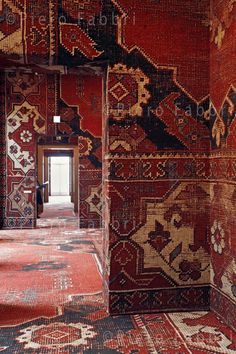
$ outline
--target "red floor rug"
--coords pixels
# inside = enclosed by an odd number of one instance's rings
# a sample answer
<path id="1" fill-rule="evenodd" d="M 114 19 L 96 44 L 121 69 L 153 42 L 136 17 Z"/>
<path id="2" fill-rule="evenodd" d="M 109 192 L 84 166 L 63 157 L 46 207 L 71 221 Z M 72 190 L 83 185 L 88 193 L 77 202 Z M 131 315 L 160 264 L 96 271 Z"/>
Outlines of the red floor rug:
<path id="1" fill-rule="evenodd" d="M 72 294 L 91 293 L 101 291 L 102 287 L 102 280 L 97 267 L 96 260 L 93 254 L 79 253 L 74 250 L 74 252 L 64 252 L 57 247 L 51 246 L 47 247 L 36 245 L 6 243 L 1 245 L 0 282 L 1 286 L 0 301 L 0 325 L 9 324 L 17 324 L 34 318 L 40 316 L 52 317 L 63 312 L 62 308 L 68 300 L 68 296 Z"/>
<path id="2" fill-rule="evenodd" d="M 16 230 L 0 231 L 0 352 L 6 354 L 88 354 L 187 354 L 191 353 L 196 354 L 216 353 L 231 354 L 236 354 L 236 334 L 226 326 L 212 313 L 203 312 L 120 316 L 110 317 L 106 311 L 101 290 L 102 282 L 96 255 L 97 249 L 92 241 L 94 236 L 101 242 L 102 230 L 78 230 L 76 218 L 67 220 L 40 220 L 40 228 L 33 230 Z"/>
<path id="3" fill-rule="evenodd" d="M 69 202 L 65 203 L 55 203 L 49 204 L 51 203 L 45 203 L 43 208 L 43 212 L 40 216 L 40 218 L 46 219 L 57 218 L 66 218 L 73 217 L 75 216 L 74 209 L 74 204 L 73 204 Z"/>
<path id="4" fill-rule="evenodd" d="M 23 243 L 31 245 L 39 245 L 47 247 L 55 245 L 59 249 L 69 252 L 90 253 L 95 254 L 99 257 L 101 262 L 103 258 L 103 229 L 79 229 L 79 221 L 77 217 L 70 218 L 59 218 L 39 219 L 37 222 L 37 229 L 19 230 L 0 230 L 0 244 L 8 242 L 15 243 Z"/>

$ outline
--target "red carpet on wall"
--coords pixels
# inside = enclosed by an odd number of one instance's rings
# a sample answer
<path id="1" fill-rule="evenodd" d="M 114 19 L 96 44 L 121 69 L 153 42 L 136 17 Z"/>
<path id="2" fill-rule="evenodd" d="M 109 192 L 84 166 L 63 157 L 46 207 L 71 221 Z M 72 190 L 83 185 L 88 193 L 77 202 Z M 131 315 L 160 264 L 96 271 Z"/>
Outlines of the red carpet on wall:
<path id="1" fill-rule="evenodd" d="M 71 127 L 72 131 L 78 133 L 79 165 L 79 219 L 81 228 L 102 228 L 102 202 L 103 198 L 102 191 L 102 128 L 104 124 L 103 110 L 103 98 L 104 94 L 103 89 L 104 82 L 103 75 L 81 75 L 69 74 L 60 76 L 60 97 L 61 95 L 60 111 L 63 118 L 67 125 Z M 75 124 L 76 112 L 80 121 L 80 132 L 76 131 Z M 68 9 L 75 10 L 77 5 L 69 3 L 63 6 Z M 99 2 L 94 2 L 94 6 L 98 5 L 100 9 Z"/>
<path id="2" fill-rule="evenodd" d="M 235 63 L 232 59 L 236 56 L 235 36 L 236 34 L 236 20 L 235 22 L 236 11 L 235 0 L 215 0 L 211 2 L 211 19 L 212 23 L 211 30 L 211 48 L 210 46 L 211 56 L 210 68 L 211 72 L 210 93 L 211 101 L 219 114 L 228 93 L 231 87 L 235 92 L 236 86 Z"/>
<path id="3" fill-rule="evenodd" d="M 43 73 L 36 75 L 20 71 L 15 73 L 2 75 L 3 82 L 0 88 L 1 99 L 5 96 L 9 97 L 6 107 L 7 111 L 6 128 L 8 136 L 7 163 L 7 191 L 1 194 L 6 194 L 6 206 L 4 222 L 5 226 L 11 228 L 31 227 L 35 225 L 36 214 L 34 209 L 35 201 L 36 169 L 36 142 L 39 138 L 41 144 L 55 143 L 59 144 L 78 144 L 79 158 L 79 167 L 80 223 L 81 227 L 99 228 L 102 224 L 101 218 L 102 212 L 102 153 L 101 142 L 103 118 L 102 114 L 103 76 L 90 76 L 74 74 L 70 75 L 47 74 Z M 51 119 L 57 111 L 63 121 L 55 127 Z M 32 190 L 32 194 L 25 194 L 24 189 Z M 55 137 L 55 131 L 61 140 L 53 141 Z M 70 82 L 71 90 L 68 90 L 68 82 Z M 72 94 L 75 90 L 77 95 Z"/>
<path id="4" fill-rule="evenodd" d="M 5 99 L 4 89 L 5 81 L 5 77 L 4 73 L 0 73 L 0 108 L 1 106 L 0 113 L 0 171 L 1 177 L 0 198 L 0 227 L 1 229 L 4 223 L 5 212 L 4 208 L 5 204 L 6 186 L 6 138 L 5 133 L 6 135 L 5 126 L 5 103 L 4 105 Z"/>
<path id="5" fill-rule="evenodd" d="M 236 62 L 231 59 L 236 57 L 236 1 L 224 0 L 225 1 L 215 0 L 211 2 L 211 60 L 210 71 L 211 75 L 210 88 L 210 92 L 211 124 L 212 128 L 211 133 L 212 147 L 211 156 L 211 166 L 218 171 L 215 175 L 215 179 L 211 186 L 211 205 L 210 220 L 211 242 L 211 281 L 212 285 L 211 300 L 211 308 L 224 319 L 227 324 L 233 328 L 236 328 L 236 230 L 235 226 L 236 214 L 236 198 L 235 171 L 234 167 L 236 162 L 236 124 Z"/>

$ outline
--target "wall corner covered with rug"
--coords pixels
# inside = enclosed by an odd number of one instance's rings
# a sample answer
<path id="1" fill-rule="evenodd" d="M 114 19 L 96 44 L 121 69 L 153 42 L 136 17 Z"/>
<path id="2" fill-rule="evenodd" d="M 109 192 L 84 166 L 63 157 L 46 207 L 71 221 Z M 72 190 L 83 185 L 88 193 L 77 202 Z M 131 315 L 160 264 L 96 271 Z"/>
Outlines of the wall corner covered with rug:
<path id="1" fill-rule="evenodd" d="M 236 0 L 211 0 L 211 44 L 210 81 L 212 148 L 210 161 L 211 169 L 211 211 L 210 216 L 211 238 L 211 306 L 212 310 L 219 314 L 228 325 L 235 329 L 236 327 L 236 230 L 235 226 L 236 214 L 236 189 L 235 180 L 236 174 L 235 170 L 236 158 L 236 67 L 235 59 L 236 57 Z"/>

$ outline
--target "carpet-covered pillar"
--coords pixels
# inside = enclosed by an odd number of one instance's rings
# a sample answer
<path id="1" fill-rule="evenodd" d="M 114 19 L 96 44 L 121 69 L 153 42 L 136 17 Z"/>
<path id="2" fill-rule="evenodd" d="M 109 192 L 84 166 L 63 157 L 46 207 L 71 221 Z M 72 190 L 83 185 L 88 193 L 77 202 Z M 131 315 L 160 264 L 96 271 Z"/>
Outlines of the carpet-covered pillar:
<path id="1" fill-rule="evenodd" d="M 107 190 L 109 209 L 109 309 L 112 314 L 161 311 L 209 310 L 210 286 L 209 214 L 210 210 L 209 169 L 209 131 L 202 118 L 208 109 L 207 100 L 198 112 L 196 103 L 182 90 L 175 83 L 173 73 L 165 69 L 145 71 L 146 60 L 139 61 L 139 67 L 118 63 L 108 68 L 108 104 L 109 110 L 108 125 L 108 152 L 107 156 L 108 172 Z M 187 108 L 189 103 L 192 107 L 191 116 Z"/>
<path id="2" fill-rule="evenodd" d="M 112 314 L 169 311 L 187 311 L 210 310 L 210 268 L 209 219 L 210 211 L 209 164 L 210 142 L 209 115 L 209 29 L 208 25 L 209 3 L 205 2 L 189 1 L 187 6 L 183 2 L 161 1 L 151 5 L 146 2 L 140 5 L 138 1 L 127 2 L 121 0 L 117 8 L 119 12 L 116 36 L 119 47 L 113 42 L 114 49 L 108 72 L 108 147 L 107 162 L 109 171 L 107 185 L 109 212 L 109 271 L 108 275 L 109 293 L 109 309 Z"/>

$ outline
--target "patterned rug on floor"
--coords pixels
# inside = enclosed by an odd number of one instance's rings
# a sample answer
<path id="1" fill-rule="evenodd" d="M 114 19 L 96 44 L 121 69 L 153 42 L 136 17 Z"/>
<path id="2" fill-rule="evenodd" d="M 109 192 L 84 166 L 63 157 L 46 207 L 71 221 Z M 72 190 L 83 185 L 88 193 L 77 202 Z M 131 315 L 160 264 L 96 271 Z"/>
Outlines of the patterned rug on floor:
<path id="1" fill-rule="evenodd" d="M 78 230 L 77 220 L 73 218 L 58 220 L 40 220 L 38 228 L 33 230 L 14 230 L 0 231 L 0 281 L 1 286 L 0 301 L 0 351 L 4 354 L 78 354 L 83 353 L 100 354 L 167 354 L 183 354 L 187 353 L 200 354 L 211 353 L 236 354 L 236 334 L 226 326 L 212 313 L 203 312 L 162 314 L 131 315 L 110 317 L 107 313 L 102 293 L 101 267 L 98 260 L 96 247 L 92 241 L 95 237 L 102 245 L 102 230 Z"/>
<path id="2" fill-rule="evenodd" d="M 65 202 L 63 203 L 44 203 L 43 208 L 43 212 L 40 216 L 40 218 L 46 219 L 57 218 L 74 217 L 75 216 L 74 209 L 74 204 L 69 202 Z"/>
<path id="3" fill-rule="evenodd" d="M 48 219 L 44 218 L 37 220 L 37 229 L 19 230 L 0 230 L 0 244 L 8 243 L 22 243 L 30 245 L 40 245 L 46 247 L 54 246 L 58 249 L 67 252 L 91 253 L 98 256 L 101 262 L 103 255 L 103 229 L 79 229 L 79 222 L 77 217 L 65 217 L 63 218 L 54 218 Z"/>
<path id="4" fill-rule="evenodd" d="M 102 286 L 102 279 L 98 269 L 97 260 L 94 253 L 77 252 L 75 247 L 74 252 L 68 252 L 61 247 L 23 244 L 17 243 L 6 243 L 1 245 L 0 256 L 1 256 L 0 277 L 1 290 L 0 295 L 0 325 L 18 324 L 41 316 L 51 317 L 63 312 L 63 307 L 69 295 L 83 293 L 93 293 L 101 290 Z M 81 248 L 86 252 L 86 244 L 85 246 Z"/>
<path id="5" fill-rule="evenodd" d="M 205 312 L 185 313 L 118 316 L 112 317 L 108 315 L 104 307 L 102 294 L 96 294 L 72 296 L 70 301 L 65 304 L 63 314 L 50 319 L 41 317 L 14 327 L 2 327 L 0 331 L 0 350 L 4 353 L 14 353 L 21 354 L 25 353 L 40 354 L 44 353 L 51 354 L 73 354 L 84 353 L 97 354 L 101 353 L 126 354 L 187 354 L 192 353 L 196 354 L 217 353 L 234 354 L 236 350 L 236 334 L 222 323 L 214 314 Z"/>

